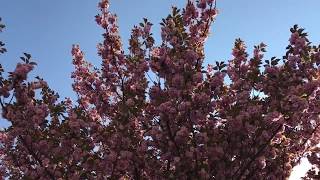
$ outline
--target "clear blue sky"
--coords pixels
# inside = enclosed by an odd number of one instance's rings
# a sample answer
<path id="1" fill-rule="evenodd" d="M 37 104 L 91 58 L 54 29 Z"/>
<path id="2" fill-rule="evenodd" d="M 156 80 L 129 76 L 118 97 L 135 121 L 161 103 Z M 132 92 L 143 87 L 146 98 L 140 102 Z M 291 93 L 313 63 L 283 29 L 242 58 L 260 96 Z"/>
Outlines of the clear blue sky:
<path id="1" fill-rule="evenodd" d="M 80 44 L 87 57 L 93 64 L 100 65 L 100 61 L 96 52 L 96 44 L 102 40 L 101 30 L 94 21 L 94 16 L 98 13 L 97 6 L 98 0 L 0 0 L 0 15 L 7 27 L 4 32 L 0 34 L 0 39 L 6 43 L 8 53 L 0 57 L 0 61 L 8 71 L 12 71 L 23 52 L 31 53 L 38 65 L 32 75 L 39 75 L 48 81 L 49 85 L 63 97 L 74 97 L 71 86 L 70 74 L 72 70 L 71 45 L 75 43 Z M 296 24 L 305 27 L 309 33 L 312 41 L 318 44 L 320 40 L 320 26 L 319 22 L 320 14 L 320 0 L 268 0 L 218 0 L 218 7 L 220 14 L 211 29 L 212 34 L 206 45 L 206 63 L 212 63 L 216 60 L 227 60 L 231 57 L 230 53 L 235 39 L 240 37 L 245 40 L 251 52 L 253 45 L 264 41 L 268 46 L 267 57 L 283 55 L 289 36 L 289 28 Z M 159 43 L 159 23 L 171 10 L 171 5 L 183 6 L 187 0 L 111 0 L 111 10 L 118 14 L 121 35 L 126 46 L 131 28 L 145 17 L 155 24 L 153 30 Z"/>

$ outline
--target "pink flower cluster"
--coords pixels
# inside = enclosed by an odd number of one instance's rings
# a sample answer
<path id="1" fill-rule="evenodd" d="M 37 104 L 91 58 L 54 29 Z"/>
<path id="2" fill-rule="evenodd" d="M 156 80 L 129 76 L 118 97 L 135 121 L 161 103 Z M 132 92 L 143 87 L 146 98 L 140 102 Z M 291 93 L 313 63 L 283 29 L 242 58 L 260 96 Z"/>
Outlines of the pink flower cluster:
<path id="1" fill-rule="evenodd" d="M 104 29 L 103 42 L 98 44 L 98 53 L 102 60 L 102 66 L 99 70 L 85 60 L 85 55 L 77 44 L 72 47 L 73 64 L 75 68 L 71 76 L 74 80 L 72 87 L 77 96 L 75 104 L 69 99 L 58 101 L 58 94 L 49 88 L 46 82 L 38 77 L 35 81 L 27 82 L 27 75 L 34 67 L 28 60 L 18 65 L 8 78 L 3 75 L 0 67 L 0 100 L 2 116 L 13 124 L 0 132 L 0 175 L 12 179 L 222 179 L 285 179 L 289 177 L 293 167 L 304 157 L 308 158 L 314 168 L 309 171 L 306 179 L 319 178 L 316 169 L 320 167 L 319 154 L 320 126 L 320 47 L 311 45 L 302 29 L 294 25 L 286 54 L 281 61 L 277 58 L 263 59 L 266 45 L 262 43 L 254 47 L 251 59 L 244 41 L 239 39 L 235 41 L 231 60 L 203 67 L 205 41 L 209 35 L 211 25 L 217 13 L 214 0 L 188 1 L 182 11 L 174 7 L 171 14 L 161 22 L 161 45 L 156 45 L 152 36 L 152 24 L 146 18 L 138 26 L 134 26 L 129 41 L 129 54 L 124 53 L 117 23 L 117 16 L 109 11 L 109 0 L 102 0 L 99 4 L 100 14 L 96 16 L 96 22 Z M 227 84 L 226 78 L 231 79 Z"/>

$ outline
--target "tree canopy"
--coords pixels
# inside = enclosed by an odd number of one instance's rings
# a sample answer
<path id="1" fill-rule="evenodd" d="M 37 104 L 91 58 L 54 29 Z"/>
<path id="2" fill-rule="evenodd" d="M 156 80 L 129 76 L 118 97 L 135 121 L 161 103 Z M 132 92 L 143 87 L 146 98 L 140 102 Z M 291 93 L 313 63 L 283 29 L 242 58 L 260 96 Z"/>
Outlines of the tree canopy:
<path id="1" fill-rule="evenodd" d="M 68 98 L 62 100 L 56 92 L 49 88 L 45 80 L 39 77 L 32 80 L 27 75 L 36 65 L 30 54 L 25 53 L 13 71 L 6 75 L 3 69 L 0 65 L 0 100 L 2 117 L 11 122 L 11 126 L 0 132 L 0 174 L 10 179 L 216 179 L 220 180 L 263 179 L 285 179 L 289 177 L 293 167 L 299 163 L 306 156 L 313 166 L 304 179 L 320 179 L 318 171 L 320 164 L 319 156 L 320 122 L 320 46 L 312 45 L 303 29 L 296 25 L 290 29 L 292 33 L 284 56 L 280 58 L 263 59 L 267 46 L 263 43 L 254 46 L 254 53 L 250 56 L 242 39 L 236 39 L 232 51 L 233 59 L 204 67 L 204 46 L 217 13 L 215 0 L 188 1 L 183 9 L 173 7 L 171 12 L 161 23 L 161 44 L 155 44 L 151 30 L 153 24 L 146 19 L 132 29 L 129 41 L 129 53 L 124 52 L 117 22 L 117 16 L 109 11 L 109 0 L 102 0 L 99 4 L 100 13 L 96 17 L 96 22 L 104 30 L 102 42 L 98 44 L 98 53 L 102 60 L 100 69 L 87 62 L 79 45 L 73 45 L 72 50 L 74 70 L 71 75 L 74 80 L 72 87 L 77 96 L 76 103 Z M 4 43 L 0 42 L 0 54 L 5 53 Z M 5 27 L 1 24 L 0 31 Z"/>

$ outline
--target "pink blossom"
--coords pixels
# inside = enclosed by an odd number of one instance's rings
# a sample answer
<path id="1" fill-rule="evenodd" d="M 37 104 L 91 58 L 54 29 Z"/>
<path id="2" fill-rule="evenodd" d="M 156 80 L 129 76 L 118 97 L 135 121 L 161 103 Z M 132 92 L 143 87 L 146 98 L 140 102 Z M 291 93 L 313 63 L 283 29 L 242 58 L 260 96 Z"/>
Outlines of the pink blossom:
<path id="1" fill-rule="evenodd" d="M 161 41 L 157 46 L 151 32 L 151 23 L 145 20 L 141 26 L 134 26 L 130 36 L 128 53 L 124 50 L 117 23 L 117 16 L 109 11 L 109 0 L 101 0 L 98 6 L 100 10 L 95 22 L 103 29 L 103 40 L 98 45 L 98 54 L 101 58 L 101 68 L 96 67 L 87 61 L 78 44 L 73 46 L 71 51 L 74 70 L 71 75 L 73 80 L 72 87 L 76 95 L 74 103 L 70 99 L 60 100 L 58 94 L 52 90 L 44 80 L 29 81 L 26 76 L 33 68 L 33 63 L 19 63 L 9 77 L 0 76 L 0 100 L 2 117 L 11 123 L 10 127 L 0 131 L 0 173 L 4 178 L 19 179 L 194 179 L 267 179 L 288 178 L 293 167 L 303 157 L 307 157 L 313 166 L 320 168 L 318 143 L 320 139 L 319 124 L 320 114 L 319 46 L 313 46 L 307 38 L 307 34 L 296 26 L 291 29 L 290 43 L 283 59 L 277 65 L 274 59 L 264 59 L 264 48 L 267 46 L 262 43 L 254 47 L 253 54 L 249 55 L 245 44 L 242 40 L 237 39 L 231 52 L 232 57 L 229 61 L 217 62 L 216 66 L 209 65 L 206 73 L 204 48 L 212 25 L 217 12 L 214 0 L 188 1 L 186 7 L 180 11 L 174 9 L 174 15 L 168 16 L 161 25 Z M 314 178 L 317 172 L 309 171 L 305 178 Z"/>

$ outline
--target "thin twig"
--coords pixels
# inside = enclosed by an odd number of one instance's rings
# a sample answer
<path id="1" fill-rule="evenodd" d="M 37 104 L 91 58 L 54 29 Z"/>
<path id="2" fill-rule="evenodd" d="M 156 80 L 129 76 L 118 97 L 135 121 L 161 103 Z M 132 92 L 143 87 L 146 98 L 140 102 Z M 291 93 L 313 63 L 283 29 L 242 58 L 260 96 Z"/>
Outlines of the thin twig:
<path id="1" fill-rule="evenodd" d="M 232 179 L 234 179 L 234 178 L 239 171 L 240 170 L 241 170 L 239 176 L 235 179 L 240 180 L 242 176 L 245 172 L 256 159 L 264 150 L 269 144 L 271 141 L 279 131 L 282 127 L 283 125 L 281 124 L 274 132 L 273 134 L 268 140 L 258 151 L 255 155 L 251 156 L 250 161 L 244 166 L 242 167 L 244 168 L 239 167 L 236 172 L 232 175 Z"/>

